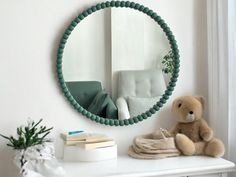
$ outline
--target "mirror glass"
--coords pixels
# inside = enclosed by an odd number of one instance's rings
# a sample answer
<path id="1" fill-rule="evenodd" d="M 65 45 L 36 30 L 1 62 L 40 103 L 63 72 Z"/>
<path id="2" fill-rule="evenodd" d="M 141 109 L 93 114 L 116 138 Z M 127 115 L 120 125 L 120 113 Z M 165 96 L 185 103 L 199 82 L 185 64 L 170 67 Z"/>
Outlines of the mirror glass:
<path id="1" fill-rule="evenodd" d="M 108 8 L 94 12 L 82 20 L 75 28 L 70 35 L 65 46 L 63 57 L 63 64 L 62 68 L 64 80 L 71 94 L 78 103 L 84 108 L 90 112 L 105 118 L 122 120 L 131 118 L 145 112 L 153 106 L 160 98 L 164 93 L 170 79 L 173 68 L 172 59 L 172 54 L 169 42 L 161 27 L 151 18 L 145 14 L 136 10 L 127 8 Z"/>

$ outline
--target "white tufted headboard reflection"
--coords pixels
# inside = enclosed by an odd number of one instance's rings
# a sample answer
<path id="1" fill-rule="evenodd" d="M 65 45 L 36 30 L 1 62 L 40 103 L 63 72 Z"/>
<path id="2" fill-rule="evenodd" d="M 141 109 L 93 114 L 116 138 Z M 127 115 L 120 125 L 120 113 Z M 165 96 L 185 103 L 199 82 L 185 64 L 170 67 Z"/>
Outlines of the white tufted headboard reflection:
<path id="1" fill-rule="evenodd" d="M 140 70 L 124 71 L 120 71 L 118 74 L 118 97 L 116 101 L 116 103 L 118 110 L 118 115 L 119 119 L 127 119 L 133 116 L 132 112 L 138 112 L 133 110 L 138 110 L 133 106 L 131 106 L 135 109 L 131 110 L 130 111 L 130 107 L 128 99 L 132 98 L 150 98 L 151 103 L 145 102 L 145 107 L 150 104 L 153 106 L 153 102 L 151 98 L 155 98 L 160 96 L 164 94 L 166 87 L 165 81 L 161 69 L 153 69 L 149 70 Z M 138 105 L 140 104 L 135 104 Z"/>
<path id="2" fill-rule="evenodd" d="M 128 96 L 137 97 L 154 97 L 163 95 L 166 89 L 166 86 L 162 71 L 159 69 L 153 69 L 149 70 L 142 70 L 124 71 L 120 71 L 118 75 L 118 97 L 124 97 L 126 100 Z"/>

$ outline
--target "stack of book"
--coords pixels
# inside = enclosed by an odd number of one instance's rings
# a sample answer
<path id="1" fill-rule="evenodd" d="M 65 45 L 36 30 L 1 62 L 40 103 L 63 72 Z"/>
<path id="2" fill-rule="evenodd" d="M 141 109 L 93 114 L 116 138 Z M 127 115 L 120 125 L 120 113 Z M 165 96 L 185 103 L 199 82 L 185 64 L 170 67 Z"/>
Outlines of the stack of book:
<path id="1" fill-rule="evenodd" d="M 117 157 L 117 146 L 114 140 L 111 138 L 105 135 L 101 134 L 89 133 L 80 132 L 76 133 L 72 133 L 74 134 L 68 133 L 62 134 L 62 138 L 64 141 L 64 161 L 98 161 L 103 160 L 112 159 Z"/>

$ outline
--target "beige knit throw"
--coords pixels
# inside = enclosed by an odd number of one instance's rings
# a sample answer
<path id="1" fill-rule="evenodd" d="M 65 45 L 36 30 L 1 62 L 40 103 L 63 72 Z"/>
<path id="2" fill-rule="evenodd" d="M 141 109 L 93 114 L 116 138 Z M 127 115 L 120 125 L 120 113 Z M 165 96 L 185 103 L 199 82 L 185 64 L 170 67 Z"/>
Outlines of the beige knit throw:
<path id="1" fill-rule="evenodd" d="M 179 156 L 180 154 L 179 150 L 176 148 L 174 138 L 172 137 L 167 138 L 163 137 L 162 139 L 155 139 L 153 138 L 153 134 L 146 134 L 148 135 L 144 135 L 136 137 L 133 142 L 133 145 L 130 146 L 128 151 L 128 155 L 134 158 L 141 159 L 158 159 L 168 157 Z"/>

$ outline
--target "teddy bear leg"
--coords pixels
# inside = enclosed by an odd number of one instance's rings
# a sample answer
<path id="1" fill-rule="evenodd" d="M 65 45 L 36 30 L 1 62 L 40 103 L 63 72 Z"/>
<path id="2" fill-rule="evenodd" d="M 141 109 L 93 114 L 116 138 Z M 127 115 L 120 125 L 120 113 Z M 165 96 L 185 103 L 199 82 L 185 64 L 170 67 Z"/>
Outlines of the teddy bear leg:
<path id="1" fill-rule="evenodd" d="M 206 144 L 205 151 L 205 155 L 211 156 L 214 157 L 222 157 L 224 155 L 225 149 L 223 142 L 220 140 L 215 138 L 213 139 L 209 142 Z"/>
<path id="2" fill-rule="evenodd" d="M 176 137 L 176 142 L 177 146 L 181 152 L 185 155 L 189 155 L 188 156 L 195 154 L 195 145 L 186 135 L 182 134 L 177 134 Z"/>

